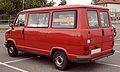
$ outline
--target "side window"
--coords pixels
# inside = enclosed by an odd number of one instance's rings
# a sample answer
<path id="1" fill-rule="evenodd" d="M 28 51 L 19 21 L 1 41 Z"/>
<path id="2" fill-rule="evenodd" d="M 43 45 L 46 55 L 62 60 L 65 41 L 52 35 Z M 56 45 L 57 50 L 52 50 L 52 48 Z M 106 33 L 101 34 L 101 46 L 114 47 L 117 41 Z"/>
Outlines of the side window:
<path id="1" fill-rule="evenodd" d="M 88 11 L 88 16 L 89 24 L 90 28 L 98 28 L 99 27 L 98 20 L 97 11 Z"/>
<path id="2" fill-rule="evenodd" d="M 102 27 L 109 27 L 109 23 L 108 14 L 107 12 L 100 12 L 100 17 L 102 25 Z"/>
<path id="3" fill-rule="evenodd" d="M 25 14 L 20 14 L 17 19 L 15 25 L 16 26 L 24 26 L 25 16 Z"/>
<path id="4" fill-rule="evenodd" d="M 29 14 L 28 22 L 28 26 L 31 27 L 48 27 L 49 17 L 49 13 L 32 13 L 34 14 Z"/>
<path id="5" fill-rule="evenodd" d="M 55 28 L 75 28 L 76 22 L 76 11 L 68 11 L 64 12 L 54 12 L 53 14 L 52 27 Z"/>

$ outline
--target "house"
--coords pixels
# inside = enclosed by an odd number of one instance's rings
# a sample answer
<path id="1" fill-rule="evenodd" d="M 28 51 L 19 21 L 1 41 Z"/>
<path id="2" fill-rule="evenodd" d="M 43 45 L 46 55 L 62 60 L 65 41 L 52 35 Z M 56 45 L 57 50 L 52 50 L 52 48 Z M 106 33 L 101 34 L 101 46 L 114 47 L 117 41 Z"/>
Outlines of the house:
<path id="1" fill-rule="evenodd" d="M 120 20 L 120 0 L 98 0 L 97 6 L 98 5 L 102 5 L 100 6 L 106 7 L 110 9 L 111 15 L 112 18 L 116 18 L 116 19 Z"/>

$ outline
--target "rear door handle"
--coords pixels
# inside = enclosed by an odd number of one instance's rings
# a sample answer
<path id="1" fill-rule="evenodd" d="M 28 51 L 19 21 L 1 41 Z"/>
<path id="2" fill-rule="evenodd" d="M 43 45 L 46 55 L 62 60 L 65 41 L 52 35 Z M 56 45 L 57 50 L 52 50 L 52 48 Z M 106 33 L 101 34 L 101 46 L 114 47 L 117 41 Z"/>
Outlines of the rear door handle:
<path id="1" fill-rule="evenodd" d="M 102 29 L 102 34 L 104 37 L 104 29 Z"/>
<path id="2" fill-rule="evenodd" d="M 24 34 L 24 27 L 22 30 L 22 34 Z"/>

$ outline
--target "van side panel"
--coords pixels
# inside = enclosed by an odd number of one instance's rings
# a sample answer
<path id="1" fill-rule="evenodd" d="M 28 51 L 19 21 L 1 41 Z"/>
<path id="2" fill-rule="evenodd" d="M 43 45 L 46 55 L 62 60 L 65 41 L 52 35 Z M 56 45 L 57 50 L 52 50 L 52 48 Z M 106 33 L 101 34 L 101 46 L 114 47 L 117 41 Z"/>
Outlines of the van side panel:
<path id="1" fill-rule="evenodd" d="M 25 28 L 25 49 L 26 49 L 30 50 L 34 52 L 38 52 L 44 54 L 49 54 L 50 52 L 50 50 L 48 50 L 48 44 L 47 46 L 49 39 L 47 38 L 48 32 L 49 30 L 46 28 Z"/>
<path id="2" fill-rule="evenodd" d="M 77 55 L 83 55 L 83 52 L 84 48 L 83 47 L 85 43 L 85 40 L 83 40 L 83 36 L 81 34 L 81 26 L 82 12 L 81 14 L 82 10 L 83 9 L 77 9 L 77 28 L 73 29 L 68 29 L 64 28 L 66 29 L 62 28 L 64 29 L 56 28 L 49 28 L 48 34 L 47 37 L 48 40 L 49 38 L 48 43 L 49 48 L 53 48 L 57 47 L 60 48 L 58 47 L 64 48 L 67 52 L 68 58 L 69 56 L 71 60 L 72 58 L 75 59 Z M 62 10 L 63 12 L 65 11 L 63 10 Z"/>

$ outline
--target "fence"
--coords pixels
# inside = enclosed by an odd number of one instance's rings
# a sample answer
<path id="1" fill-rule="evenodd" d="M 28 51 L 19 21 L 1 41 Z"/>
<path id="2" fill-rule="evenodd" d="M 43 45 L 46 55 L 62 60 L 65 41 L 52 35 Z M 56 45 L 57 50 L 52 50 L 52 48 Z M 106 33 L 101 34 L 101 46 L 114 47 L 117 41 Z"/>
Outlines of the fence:
<path id="1" fill-rule="evenodd" d="M 0 24 L 5 24 L 3 25 L 8 24 L 14 21 L 15 20 L 0 20 Z"/>
<path id="2" fill-rule="evenodd" d="M 9 28 L 9 24 L 14 20 L 0 20 L 0 31 L 3 30 L 5 30 Z"/>

